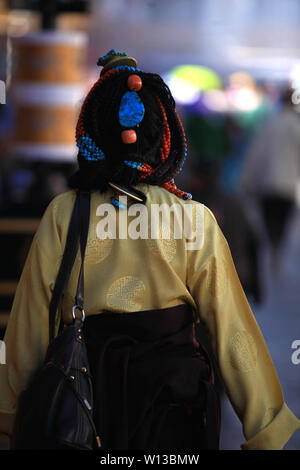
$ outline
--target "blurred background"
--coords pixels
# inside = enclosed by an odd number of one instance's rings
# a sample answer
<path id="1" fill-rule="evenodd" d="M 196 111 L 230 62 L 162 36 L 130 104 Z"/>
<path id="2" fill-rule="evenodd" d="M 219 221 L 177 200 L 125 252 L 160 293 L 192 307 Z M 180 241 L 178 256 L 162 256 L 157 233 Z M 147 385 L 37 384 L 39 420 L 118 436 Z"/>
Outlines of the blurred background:
<path id="1" fill-rule="evenodd" d="M 292 343 L 300 338 L 299 304 L 300 288 L 300 185 L 300 4 L 299 0 L 81 0 L 0 0 L 0 325 L 0 340 L 4 334 L 14 294 L 33 236 L 43 212 L 53 197 L 68 189 L 67 178 L 76 168 L 75 126 L 83 98 L 98 77 L 97 58 L 113 48 L 136 58 L 141 69 L 161 74 L 171 89 L 187 133 L 189 153 L 184 172 L 176 181 L 179 187 L 193 194 L 193 199 L 204 203 L 212 210 L 228 241 L 239 276 L 274 361 L 288 406 L 300 418 L 300 365 L 292 362 Z M 240 424 L 220 386 L 222 401 L 222 422 L 221 449 L 238 449 L 244 440 Z M 299 430 L 287 445 L 287 449 L 300 449 Z M 204 333 L 200 329 L 197 334 L 205 341 Z"/>

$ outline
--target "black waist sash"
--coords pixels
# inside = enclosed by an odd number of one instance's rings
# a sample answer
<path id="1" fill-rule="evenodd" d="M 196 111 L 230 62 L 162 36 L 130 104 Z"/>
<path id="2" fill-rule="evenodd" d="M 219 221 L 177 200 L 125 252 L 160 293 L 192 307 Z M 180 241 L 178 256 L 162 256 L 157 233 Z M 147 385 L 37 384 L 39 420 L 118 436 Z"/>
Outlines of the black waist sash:
<path id="1" fill-rule="evenodd" d="M 84 335 L 87 347 L 91 371 L 94 379 L 95 421 L 102 443 L 103 449 L 134 449 L 163 450 L 212 449 L 219 449 L 220 417 L 219 399 L 214 383 L 213 371 L 207 354 L 195 338 L 192 312 L 188 306 L 184 304 L 172 308 L 126 313 L 104 313 L 87 317 L 84 323 Z"/>

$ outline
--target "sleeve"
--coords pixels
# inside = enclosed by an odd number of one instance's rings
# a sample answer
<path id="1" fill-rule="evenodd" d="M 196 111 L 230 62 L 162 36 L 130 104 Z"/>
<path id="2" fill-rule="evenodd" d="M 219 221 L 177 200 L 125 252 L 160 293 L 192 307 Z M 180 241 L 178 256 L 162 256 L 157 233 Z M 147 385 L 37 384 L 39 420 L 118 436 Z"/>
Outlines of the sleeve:
<path id="1" fill-rule="evenodd" d="M 57 198 L 54 198 L 47 208 L 43 216 L 38 229 L 34 237 L 16 290 L 12 308 L 4 338 L 6 350 L 6 363 L 0 366 L 0 432 L 11 435 L 17 406 L 18 397 L 22 390 L 26 388 L 28 382 L 33 373 L 42 365 L 48 345 L 49 322 L 49 303 L 57 274 L 62 253 L 61 235 L 59 226 L 57 225 L 56 214 Z"/>
<path id="2" fill-rule="evenodd" d="M 187 256 L 188 263 L 187 280 L 188 287 L 196 303 L 198 312 L 197 321 L 205 323 L 209 333 L 213 352 L 226 393 L 237 415 L 242 423 L 243 431 L 246 441 L 241 447 L 245 450 L 281 450 L 294 432 L 300 428 L 300 422 L 288 407 L 284 401 L 280 383 L 262 334 L 251 310 L 241 285 L 233 262 L 228 244 L 221 231 L 212 213 L 205 207 L 204 230 L 204 243 L 200 250 L 191 250 Z"/>

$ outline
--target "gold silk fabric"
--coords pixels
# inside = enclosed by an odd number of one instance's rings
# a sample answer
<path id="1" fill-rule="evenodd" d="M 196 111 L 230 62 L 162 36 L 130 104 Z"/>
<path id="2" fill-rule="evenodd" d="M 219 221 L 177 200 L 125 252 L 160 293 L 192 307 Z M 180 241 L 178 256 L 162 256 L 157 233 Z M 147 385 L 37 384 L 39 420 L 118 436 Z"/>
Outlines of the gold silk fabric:
<path id="1" fill-rule="evenodd" d="M 109 203 L 114 190 L 110 189 L 104 194 L 94 191 L 91 195 L 90 226 L 85 261 L 85 312 L 87 316 L 110 312 L 126 312 L 164 308 L 186 303 L 193 308 L 195 321 L 205 324 L 209 333 L 213 352 L 225 390 L 242 424 L 245 440 L 241 449 L 282 449 L 293 433 L 300 428 L 300 422 L 285 403 L 280 384 L 264 339 L 248 303 L 235 269 L 228 245 L 211 211 L 200 203 L 190 200 L 185 202 L 162 188 L 145 184 L 135 186 L 146 193 L 148 214 L 152 204 L 175 205 L 174 213 L 178 215 L 187 205 L 191 205 L 192 221 L 191 226 L 197 229 L 198 244 L 195 249 L 188 249 L 186 237 L 175 238 L 172 223 L 170 238 L 163 237 L 168 228 L 162 221 L 158 228 L 158 238 L 99 238 L 100 207 L 105 203 Z M 75 191 L 71 190 L 54 198 L 46 210 L 33 240 L 16 292 L 4 340 L 6 345 L 6 365 L 0 365 L 0 432 L 11 433 L 19 394 L 26 386 L 31 375 L 42 365 L 48 343 L 48 312 L 51 295 L 63 253 L 70 218 L 75 199 Z M 70 322 L 80 264 L 80 254 L 78 253 L 67 289 L 56 322 L 57 329 L 61 312 L 65 322 Z"/>

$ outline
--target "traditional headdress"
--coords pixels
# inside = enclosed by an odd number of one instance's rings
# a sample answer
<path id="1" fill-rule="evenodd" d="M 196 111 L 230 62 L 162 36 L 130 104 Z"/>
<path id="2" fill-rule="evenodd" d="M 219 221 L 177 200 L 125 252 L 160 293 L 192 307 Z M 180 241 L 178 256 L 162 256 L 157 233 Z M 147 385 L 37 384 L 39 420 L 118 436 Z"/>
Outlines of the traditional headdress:
<path id="1" fill-rule="evenodd" d="M 88 109 L 95 97 L 96 93 L 99 95 L 102 87 L 110 80 L 114 80 L 115 86 L 119 87 L 117 77 L 121 75 L 126 78 L 126 89 L 122 89 L 119 99 L 118 116 L 111 117 L 120 131 L 120 139 L 125 146 L 130 148 L 134 145 L 138 145 L 140 127 L 145 115 L 145 106 L 139 93 L 144 86 L 151 86 L 153 76 L 159 87 L 159 94 L 153 87 L 153 94 L 161 111 L 162 135 L 159 149 L 160 157 L 160 163 L 154 167 L 145 161 L 129 158 L 125 158 L 119 163 L 126 166 L 133 171 L 139 172 L 139 180 L 146 183 L 158 185 L 184 199 L 191 199 L 192 195 L 177 188 L 173 178 L 180 172 L 187 155 L 187 147 L 185 133 L 179 117 L 176 112 L 174 100 L 167 86 L 158 75 L 144 73 L 137 66 L 136 60 L 125 53 L 117 52 L 113 49 L 99 59 L 96 65 L 103 66 L 100 76 L 88 94 L 82 106 L 76 129 L 76 139 L 79 150 L 78 159 L 80 165 L 97 165 L 109 158 L 101 144 L 89 135 L 86 129 L 85 121 Z M 119 187 L 112 180 L 110 186 Z M 129 157 L 131 153 L 128 149 Z"/>

